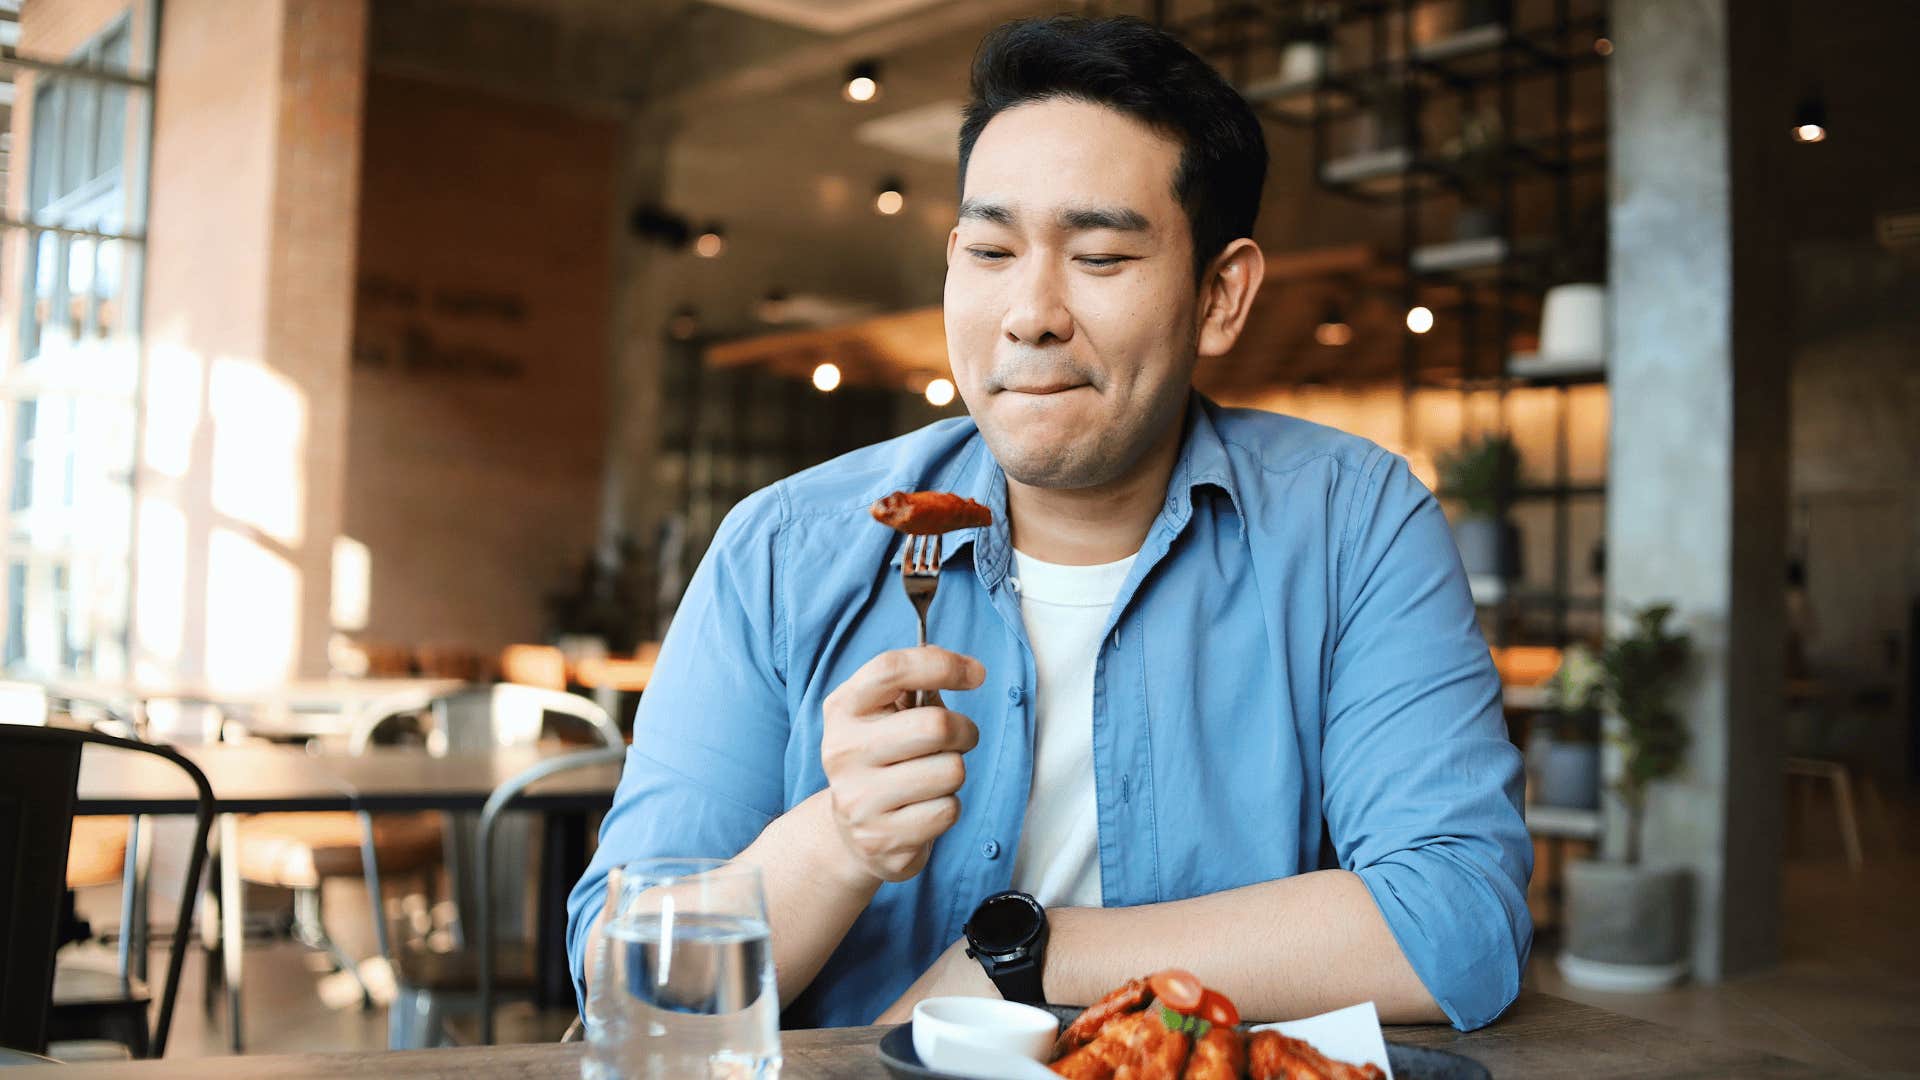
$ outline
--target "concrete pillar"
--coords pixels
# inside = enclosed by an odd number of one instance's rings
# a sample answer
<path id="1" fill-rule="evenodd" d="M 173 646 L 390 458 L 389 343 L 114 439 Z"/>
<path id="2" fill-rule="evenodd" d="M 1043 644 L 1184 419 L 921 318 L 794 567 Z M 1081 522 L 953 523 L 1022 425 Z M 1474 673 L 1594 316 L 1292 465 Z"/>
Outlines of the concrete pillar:
<path id="1" fill-rule="evenodd" d="M 164 7 L 154 137 L 143 400 L 135 542 L 134 631 L 136 675 L 146 681 L 199 683 L 232 690 L 325 672 L 333 543 L 341 522 L 365 56 L 366 0 L 272 0 L 235 6 L 220 0 L 170 0 Z"/>
<path id="2" fill-rule="evenodd" d="M 1695 871 L 1695 975 L 1709 981 L 1771 963 L 1778 951 L 1780 901 L 1788 347 L 1786 268 L 1776 156 L 1787 149 L 1790 88 L 1782 78 L 1783 5 L 1737 0 L 1616 0 L 1612 6 L 1611 123 L 1612 434 L 1608 508 L 1608 608 L 1614 619 L 1652 602 L 1669 601 L 1694 640 L 1697 663 L 1680 701 L 1693 735 L 1686 771 L 1652 793 L 1644 858 L 1651 865 L 1684 865 Z M 1621 823 L 1611 820 L 1608 839 L 1618 851 Z"/>
<path id="3" fill-rule="evenodd" d="M 671 253 L 656 242 L 633 235 L 628 221 L 635 206 L 667 206 L 670 152 L 676 124 L 663 116 L 631 115 L 621 133 L 620 169 L 609 233 L 615 248 L 609 384 L 608 435 L 601 510 L 600 545 L 603 559 L 611 559 L 620 536 L 635 537 L 648 550 L 659 515 L 657 466 L 662 402 L 662 366 L 666 353 L 665 326 L 676 306 Z"/>

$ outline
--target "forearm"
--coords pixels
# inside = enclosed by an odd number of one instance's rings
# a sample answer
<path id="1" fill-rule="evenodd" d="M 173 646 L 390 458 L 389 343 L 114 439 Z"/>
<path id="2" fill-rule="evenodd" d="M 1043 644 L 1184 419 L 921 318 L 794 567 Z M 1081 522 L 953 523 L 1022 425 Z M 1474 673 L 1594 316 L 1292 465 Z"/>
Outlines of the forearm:
<path id="1" fill-rule="evenodd" d="M 880 879 L 865 871 L 846 849 L 833 824 L 829 793 L 823 789 L 771 823 L 736 860 L 760 866 L 766 899 L 782 1008 L 791 1003 L 811 983 L 878 890 Z"/>
<path id="2" fill-rule="evenodd" d="M 1365 884 L 1354 873 L 1330 869 L 1185 900 L 1130 908 L 1051 910 L 1050 933 L 1044 981 L 1049 1002 L 1088 1004 L 1128 979 L 1169 966 L 1186 968 L 1233 999 L 1248 1018 L 1281 1019 L 1310 1015 L 1368 1000 L 1375 1002 L 1383 1021 L 1394 1023 L 1443 1022 L 1446 1018 L 1403 955 Z"/>

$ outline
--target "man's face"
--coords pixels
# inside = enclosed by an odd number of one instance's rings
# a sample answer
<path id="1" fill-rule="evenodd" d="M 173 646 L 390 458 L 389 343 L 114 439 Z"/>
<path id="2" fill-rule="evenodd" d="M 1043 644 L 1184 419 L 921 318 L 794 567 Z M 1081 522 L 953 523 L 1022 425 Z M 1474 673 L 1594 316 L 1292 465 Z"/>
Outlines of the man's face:
<path id="1" fill-rule="evenodd" d="M 1198 291 L 1193 276 L 1191 229 L 1172 187 L 1181 152 L 1178 143 L 1119 111 L 1074 100 L 1049 100 L 1012 107 L 987 123 L 970 154 L 958 224 L 949 238 L 944 308 L 948 350 L 957 386 L 993 454 L 1009 477 L 1032 487 L 1072 489 L 1106 485 L 1125 476 L 1168 429 L 1181 422 L 1196 358 Z"/>

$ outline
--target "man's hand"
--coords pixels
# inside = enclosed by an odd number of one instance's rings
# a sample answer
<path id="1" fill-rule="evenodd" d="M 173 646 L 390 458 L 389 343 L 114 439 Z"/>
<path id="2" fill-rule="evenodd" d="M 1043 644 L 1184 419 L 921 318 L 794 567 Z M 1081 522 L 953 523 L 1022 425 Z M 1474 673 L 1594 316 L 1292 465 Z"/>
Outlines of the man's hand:
<path id="1" fill-rule="evenodd" d="M 998 998 L 1000 994 L 978 962 L 966 955 L 964 940 L 954 944 L 890 1007 L 875 1020 L 876 1024 L 904 1023 L 911 1019 L 914 1006 L 921 1001 L 932 997 L 959 996 Z"/>
<path id="2" fill-rule="evenodd" d="M 961 810 L 956 794 L 966 778 L 962 755 L 978 744 L 978 729 L 969 719 L 937 703 L 912 708 L 913 691 L 965 690 L 980 686 L 986 674 L 979 661 L 931 645 L 877 655 L 825 698 L 821 763 L 828 779 L 833 818 L 843 844 L 866 873 L 884 882 L 906 881 L 923 869 L 934 841 L 955 823 Z"/>

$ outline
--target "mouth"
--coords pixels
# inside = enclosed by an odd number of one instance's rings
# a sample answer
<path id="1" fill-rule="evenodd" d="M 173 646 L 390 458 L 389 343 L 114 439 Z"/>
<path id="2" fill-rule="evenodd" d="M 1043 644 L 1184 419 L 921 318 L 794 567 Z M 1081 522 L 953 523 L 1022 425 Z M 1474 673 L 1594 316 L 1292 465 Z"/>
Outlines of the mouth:
<path id="1" fill-rule="evenodd" d="M 1083 382 L 1059 382 L 1053 383 L 1018 385 L 1011 385 L 1002 388 L 1003 392 L 1015 393 L 1031 396 L 1049 396 L 1061 394 L 1077 389 L 1088 387 L 1090 384 Z"/>

